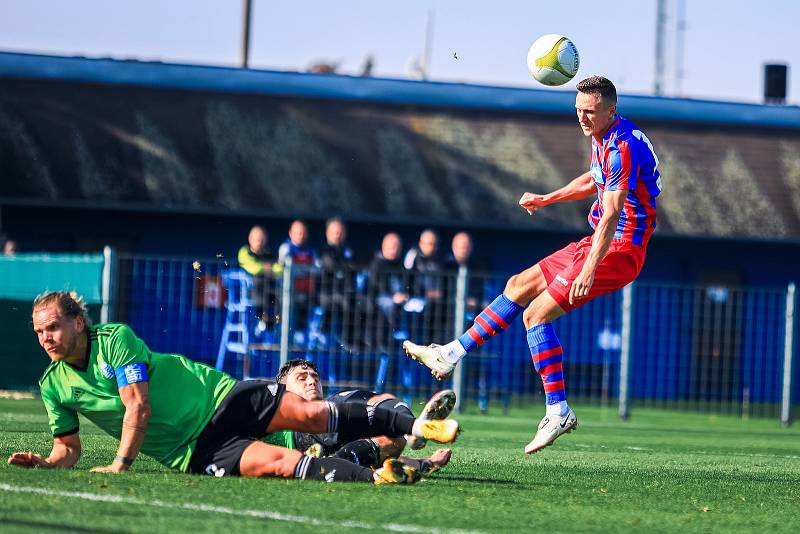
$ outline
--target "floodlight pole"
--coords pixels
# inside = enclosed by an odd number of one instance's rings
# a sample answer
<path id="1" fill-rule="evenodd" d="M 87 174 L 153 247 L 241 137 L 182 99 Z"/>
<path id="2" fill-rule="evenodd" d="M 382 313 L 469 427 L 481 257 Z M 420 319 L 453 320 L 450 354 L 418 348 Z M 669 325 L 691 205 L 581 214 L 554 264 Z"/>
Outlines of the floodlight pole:
<path id="1" fill-rule="evenodd" d="M 654 95 L 660 97 L 663 93 L 665 65 L 665 36 L 666 14 L 666 0 L 657 0 L 656 27 L 655 58 Z"/>
<path id="2" fill-rule="evenodd" d="M 251 27 L 252 0 L 244 0 L 243 9 L 243 23 L 241 47 L 241 68 L 249 68 L 250 29 Z"/>

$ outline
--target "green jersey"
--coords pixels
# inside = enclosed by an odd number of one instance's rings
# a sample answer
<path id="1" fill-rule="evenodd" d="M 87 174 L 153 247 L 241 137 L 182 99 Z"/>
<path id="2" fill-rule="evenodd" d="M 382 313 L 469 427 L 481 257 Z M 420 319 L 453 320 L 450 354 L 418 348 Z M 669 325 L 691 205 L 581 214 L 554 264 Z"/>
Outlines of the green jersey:
<path id="1" fill-rule="evenodd" d="M 235 385 L 237 381 L 225 373 L 177 354 L 164 354 L 153 352 L 134 333 L 129 326 L 121 323 L 93 325 L 87 329 L 88 340 L 86 357 L 83 368 L 77 368 L 63 361 L 54 362 L 46 369 L 39 382 L 42 398 L 49 416 L 49 425 L 55 437 L 76 433 L 79 427 L 78 414 L 82 414 L 111 436 L 120 439 L 125 408 L 120 398 L 115 371 L 133 363 L 142 363 L 147 366 L 148 390 L 151 413 L 141 451 L 169 467 L 186 471 L 198 437 L 222 401 Z"/>
<path id="2" fill-rule="evenodd" d="M 295 449 L 294 431 L 284 430 L 268 434 L 261 440 L 269 444 L 291 449 Z"/>

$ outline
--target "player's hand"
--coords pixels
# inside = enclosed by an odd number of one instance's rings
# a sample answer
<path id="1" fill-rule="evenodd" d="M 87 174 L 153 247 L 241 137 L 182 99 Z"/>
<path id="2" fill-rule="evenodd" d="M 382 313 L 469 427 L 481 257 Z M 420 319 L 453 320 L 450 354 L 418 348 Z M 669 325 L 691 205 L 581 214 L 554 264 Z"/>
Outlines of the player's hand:
<path id="1" fill-rule="evenodd" d="M 128 467 L 121 463 L 115 461 L 111 464 L 107 466 L 100 466 L 90 469 L 90 472 L 97 473 L 111 473 L 115 474 L 124 472 L 128 470 Z"/>
<path id="2" fill-rule="evenodd" d="M 45 468 L 49 468 L 54 467 L 49 462 L 39 455 L 29 452 L 17 452 L 10 455 L 7 461 L 8 464 L 27 468 L 34 468 L 38 467 Z"/>
<path id="3" fill-rule="evenodd" d="M 587 297 L 594 281 L 594 272 L 587 272 L 582 270 L 572 283 L 569 294 L 569 301 L 570 305 L 573 305 L 575 301 Z"/>
<path id="4" fill-rule="evenodd" d="M 527 212 L 532 215 L 541 207 L 545 206 L 546 204 L 545 200 L 543 195 L 526 192 L 523 194 L 518 203 L 522 208 L 526 209 Z"/>

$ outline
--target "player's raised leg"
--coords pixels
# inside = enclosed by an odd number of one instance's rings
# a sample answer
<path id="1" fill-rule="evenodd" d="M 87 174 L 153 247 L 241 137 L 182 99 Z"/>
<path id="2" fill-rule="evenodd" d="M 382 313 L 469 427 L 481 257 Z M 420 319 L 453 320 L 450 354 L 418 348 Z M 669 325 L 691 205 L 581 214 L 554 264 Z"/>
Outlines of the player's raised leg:
<path id="1" fill-rule="evenodd" d="M 526 310 L 523 317 L 527 330 L 527 338 L 535 369 L 539 374 L 544 386 L 546 405 L 546 414 L 540 422 L 536 435 L 525 448 L 526 453 L 534 453 L 550 445 L 562 434 L 571 432 L 577 425 L 577 419 L 567 403 L 565 389 L 563 371 L 563 349 L 552 326 L 552 321 L 565 313 L 564 311 L 548 292 L 544 291 L 534 300 Z"/>
<path id="2" fill-rule="evenodd" d="M 419 345 L 407 340 L 403 344 L 404 349 L 408 355 L 431 369 L 433 376 L 440 380 L 445 379 L 451 375 L 458 361 L 487 340 L 505 330 L 523 310 L 528 303 L 546 288 L 547 284 L 541 267 L 537 264 L 514 276 L 508 280 L 503 292 L 477 316 L 472 326 L 457 339 L 443 345 L 432 344 L 427 346 Z"/>

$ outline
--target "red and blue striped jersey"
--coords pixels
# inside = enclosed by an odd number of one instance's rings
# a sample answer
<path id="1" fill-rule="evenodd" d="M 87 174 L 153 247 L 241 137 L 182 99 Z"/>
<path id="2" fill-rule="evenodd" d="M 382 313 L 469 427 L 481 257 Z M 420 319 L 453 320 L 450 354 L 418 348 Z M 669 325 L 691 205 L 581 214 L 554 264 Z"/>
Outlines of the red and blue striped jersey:
<path id="1" fill-rule="evenodd" d="M 613 237 L 645 247 L 656 226 L 656 198 L 661 192 L 661 179 L 657 168 L 659 163 L 651 142 L 644 133 L 628 120 L 618 114 L 600 144 L 596 139 L 592 138 L 592 154 L 590 171 L 598 192 L 597 199 L 592 205 L 588 218 L 589 223 L 594 230 L 603 214 L 603 195 L 605 191 L 629 190 Z"/>

